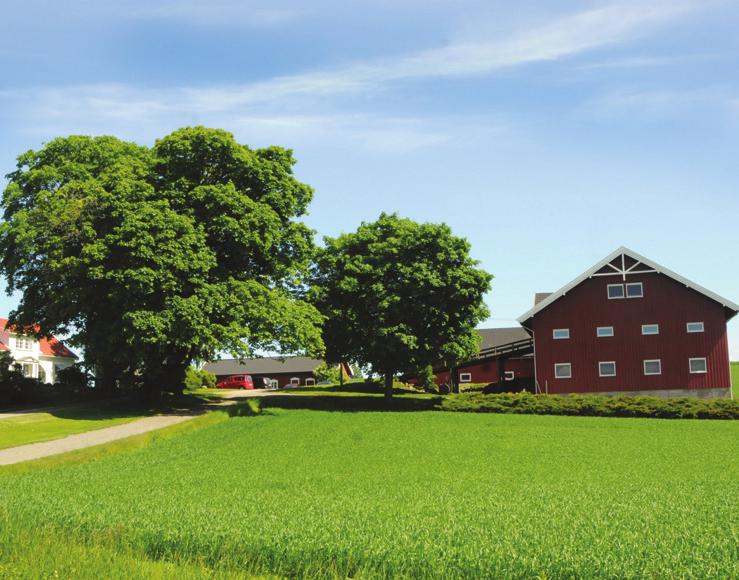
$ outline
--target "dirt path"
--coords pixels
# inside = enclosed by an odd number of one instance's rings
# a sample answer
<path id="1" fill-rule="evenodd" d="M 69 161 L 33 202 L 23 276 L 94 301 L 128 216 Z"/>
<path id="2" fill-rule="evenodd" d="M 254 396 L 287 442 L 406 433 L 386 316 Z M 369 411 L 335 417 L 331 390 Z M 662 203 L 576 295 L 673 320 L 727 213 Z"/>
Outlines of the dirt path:
<path id="1" fill-rule="evenodd" d="M 161 415 L 143 418 L 126 424 L 81 433 L 54 440 L 24 445 L 0 450 L 0 465 L 8 465 L 32 460 L 99 445 L 170 426 L 194 418 L 198 414 L 178 415 Z"/>
<path id="2" fill-rule="evenodd" d="M 143 418 L 121 425 L 84 432 L 53 440 L 28 444 L 0 450 L 0 465 L 9 465 L 100 445 L 177 424 L 198 416 L 208 409 L 214 409 L 219 407 L 238 403 L 239 399 L 288 394 L 283 392 L 256 390 L 252 391 L 237 391 L 224 393 L 220 402 L 215 401 L 202 407 L 200 411 L 193 411 L 174 414 L 166 414 Z M 0 420 L 31 413 L 48 412 L 53 409 L 48 408 L 5 413 L 0 413 Z"/>

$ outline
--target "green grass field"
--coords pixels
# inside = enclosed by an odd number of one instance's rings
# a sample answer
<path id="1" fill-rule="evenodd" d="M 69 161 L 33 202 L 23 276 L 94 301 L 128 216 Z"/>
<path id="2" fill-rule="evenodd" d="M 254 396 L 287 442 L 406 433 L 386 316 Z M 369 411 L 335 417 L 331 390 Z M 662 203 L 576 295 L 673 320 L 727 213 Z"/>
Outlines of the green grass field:
<path id="1" fill-rule="evenodd" d="M 142 416 L 142 412 L 126 411 L 102 410 L 84 406 L 82 407 L 68 407 L 52 413 L 33 413 L 0 420 L 0 449 L 31 443 L 61 438 L 69 435 L 121 424 L 132 421 Z"/>
<path id="2" fill-rule="evenodd" d="M 739 362 L 731 362 L 731 371 L 732 387 L 733 395 L 735 399 L 739 399 Z"/>
<path id="3" fill-rule="evenodd" d="M 95 563 L 113 553 L 123 567 L 132 557 L 144 567 L 129 576 L 145 577 L 149 566 L 174 566 L 193 573 L 228 573 L 336 576 L 655 577 L 737 577 L 739 518 L 735 499 L 739 493 L 739 424 L 726 421 L 623 419 L 409 412 L 329 411 L 287 408 L 290 397 L 274 397 L 261 415 L 229 418 L 167 437 L 152 437 L 149 444 L 86 462 L 0 469 L 0 520 L 14 523 L 0 529 L 0 571 L 38 577 L 72 565 L 84 556 Z M 52 565 L 32 558 L 37 535 L 74 542 L 68 559 L 61 553 Z"/>

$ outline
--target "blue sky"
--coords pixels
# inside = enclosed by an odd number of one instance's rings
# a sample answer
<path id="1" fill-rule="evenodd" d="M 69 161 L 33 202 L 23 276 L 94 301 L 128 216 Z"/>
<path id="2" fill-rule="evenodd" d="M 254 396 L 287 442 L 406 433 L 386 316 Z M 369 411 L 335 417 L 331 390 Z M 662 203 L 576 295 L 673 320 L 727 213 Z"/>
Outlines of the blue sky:
<path id="1" fill-rule="evenodd" d="M 0 174 L 11 171 L 16 155 L 56 136 L 74 133 L 109 134 L 146 144 L 176 128 L 197 123 L 226 128 L 250 146 L 277 144 L 295 149 L 298 176 L 317 190 L 307 221 L 321 235 L 335 235 L 390 210 L 421 221 L 444 221 L 472 243 L 474 256 L 495 276 L 488 303 L 493 313 L 488 325 L 508 325 L 531 306 L 533 292 L 555 290 L 622 244 L 735 301 L 739 301 L 737 210 L 739 177 L 739 4 L 729 1 L 611 1 L 315 0 L 308 2 L 240 0 L 121 0 L 115 3 L 92 0 L 3 0 L 0 52 Z M 732 359 L 739 359 L 739 322 L 729 324 Z M 13 297 L 0 299 L 1 314 L 13 307 Z"/>

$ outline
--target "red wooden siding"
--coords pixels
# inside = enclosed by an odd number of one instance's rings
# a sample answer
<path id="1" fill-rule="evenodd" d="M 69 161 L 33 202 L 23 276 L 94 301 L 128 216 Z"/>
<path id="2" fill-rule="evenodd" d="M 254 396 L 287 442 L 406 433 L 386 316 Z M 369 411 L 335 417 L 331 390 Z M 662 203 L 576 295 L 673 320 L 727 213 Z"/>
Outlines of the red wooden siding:
<path id="1" fill-rule="evenodd" d="M 730 387 L 730 376 L 725 312 L 722 305 L 662 274 L 628 275 L 626 282 L 643 282 L 644 298 L 607 299 L 607 285 L 624 282 L 620 276 L 595 277 L 587 279 L 535 315 L 531 321 L 534 334 L 537 380 L 540 391 L 553 393 L 723 388 Z M 662 375 L 645 376 L 643 372 L 644 359 L 661 359 Z M 689 374 L 689 358 L 703 357 L 707 359 L 707 374 Z M 572 364 L 572 379 L 558 379 L 554 377 L 554 364 L 568 362 Z M 599 377 L 598 361 L 616 361 L 616 377 Z M 687 334 L 686 322 L 704 322 L 704 333 Z M 640 333 L 642 324 L 659 324 L 659 334 L 645 336 Z M 613 326 L 615 336 L 596 338 L 597 326 Z M 552 331 L 556 328 L 569 328 L 570 339 L 553 340 Z"/>
<path id="2" fill-rule="evenodd" d="M 499 382 L 500 378 L 498 375 L 498 364 L 496 360 L 458 369 L 456 374 L 471 373 L 471 380 L 465 382 L 474 383 L 490 383 Z M 505 360 L 505 364 L 504 371 L 513 371 L 517 382 L 529 379 L 533 385 L 534 369 L 534 358 L 530 356 L 528 357 L 512 358 Z M 436 374 L 436 380 L 437 386 L 446 383 L 450 385 L 449 370 Z M 461 385 L 466 384 L 460 382 Z"/>

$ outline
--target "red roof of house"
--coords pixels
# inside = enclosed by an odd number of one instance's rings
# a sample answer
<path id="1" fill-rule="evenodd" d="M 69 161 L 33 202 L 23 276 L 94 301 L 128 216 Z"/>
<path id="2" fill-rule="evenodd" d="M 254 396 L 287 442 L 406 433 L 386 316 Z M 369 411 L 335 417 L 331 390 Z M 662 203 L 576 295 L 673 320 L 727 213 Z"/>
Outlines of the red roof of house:
<path id="1" fill-rule="evenodd" d="M 60 341 L 55 336 L 48 338 L 43 337 L 39 339 L 39 344 L 41 353 L 50 356 L 77 358 L 77 356 Z M 4 318 L 0 318 L 0 328 L 5 332 L 0 332 L 0 351 L 9 350 L 7 345 L 8 335 L 8 331 L 13 331 L 13 328 L 7 328 L 8 321 Z M 33 330 L 38 331 L 38 325 Z"/>

